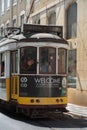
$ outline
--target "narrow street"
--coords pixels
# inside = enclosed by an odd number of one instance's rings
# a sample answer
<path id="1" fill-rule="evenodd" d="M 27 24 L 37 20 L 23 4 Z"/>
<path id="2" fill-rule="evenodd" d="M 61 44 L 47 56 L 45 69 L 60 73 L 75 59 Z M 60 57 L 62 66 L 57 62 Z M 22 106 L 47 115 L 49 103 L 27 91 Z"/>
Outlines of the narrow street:
<path id="1" fill-rule="evenodd" d="M 52 118 L 51 116 L 51 119 L 30 119 L 27 117 L 21 115 L 17 115 L 9 114 L 5 112 L 1 112 L 0 115 L 0 130 L 25 130 L 23 129 L 30 130 L 66 130 L 64 129 L 69 130 L 87 130 L 87 119 L 82 119 L 78 117 L 74 117 L 69 115 L 64 115 L 66 116 L 62 119 L 63 118 Z"/>

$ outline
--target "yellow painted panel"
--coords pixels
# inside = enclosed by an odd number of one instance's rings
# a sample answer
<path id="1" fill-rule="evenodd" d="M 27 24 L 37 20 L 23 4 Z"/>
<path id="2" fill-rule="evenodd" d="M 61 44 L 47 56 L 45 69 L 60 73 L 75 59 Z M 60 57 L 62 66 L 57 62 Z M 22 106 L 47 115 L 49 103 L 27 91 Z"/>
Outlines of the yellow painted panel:
<path id="1" fill-rule="evenodd" d="M 6 93 L 7 101 L 9 101 L 10 97 L 10 78 L 7 78 L 6 81 Z"/>
<path id="2" fill-rule="evenodd" d="M 34 97 L 30 98 L 24 97 L 20 97 L 18 98 L 18 102 L 19 104 L 32 105 L 51 105 L 55 104 L 53 105 L 60 104 L 67 104 L 67 97 L 63 97 L 53 98 L 32 98 Z M 35 101 L 38 99 L 40 102 L 39 103 Z M 59 99 L 59 102 L 56 101 L 56 99 Z M 31 102 L 31 100 L 34 100 L 34 102 Z M 62 98 L 62 103 L 61 101 Z"/>
<path id="3" fill-rule="evenodd" d="M 19 90 L 19 76 L 17 76 L 13 75 L 11 78 L 11 87 L 12 89 L 11 94 L 11 98 L 16 99 L 18 98 Z"/>

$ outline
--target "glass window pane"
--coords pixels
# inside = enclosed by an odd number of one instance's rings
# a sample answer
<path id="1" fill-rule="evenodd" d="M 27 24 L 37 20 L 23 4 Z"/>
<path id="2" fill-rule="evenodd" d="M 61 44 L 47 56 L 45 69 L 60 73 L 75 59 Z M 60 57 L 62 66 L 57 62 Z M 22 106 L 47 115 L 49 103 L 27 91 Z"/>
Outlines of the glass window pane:
<path id="1" fill-rule="evenodd" d="M 48 24 L 52 25 L 56 25 L 56 14 L 53 10 L 53 13 L 52 11 L 48 18 Z"/>
<path id="2" fill-rule="evenodd" d="M 55 61 L 56 55 L 56 49 L 51 47 L 44 47 L 40 48 L 40 73 L 55 73 L 56 71 L 56 59 Z"/>
<path id="3" fill-rule="evenodd" d="M 77 50 L 75 49 L 71 49 L 73 50 L 69 50 L 68 53 L 68 86 L 71 87 L 76 88 L 76 79 L 77 81 L 76 72 L 77 60 L 76 56 L 77 58 Z"/>
<path id="4" fill-rule="evenodd" d="M 5 76 L 5 53 L 2 53 L 0 56 L 0 67 L 1 65 L 0 72 L 1 72 L 0 76 Z"/>
<path id="5" fill-rule="evenodd" d="M 18 2 L 17 1 L 17 0 L 13 0 L 13 4 Z"/>
<path id="6" fill-rule="evenodd" d="M 36 73 L 37 65 L 37 48 L 35 47 L 23 47 L 25 48 L 21 48 L 20 55 L 20 69 L 21 67 L 20 72 L 24 74 L 24 73 L 29 74 L 35 74 Z"/>
<path id="7" fill-rule="evenodd" d="M 68 38 L 73 38 L 77 37 L 77 3 L 74 3 L 70 5 L 67 11 L 67 38 L 70 39 Z"/>
<path id="8" fill-rule="evenodd" d="M 12 62 L 11 67 L 11 72 L 13 73 L 17 73 L 18 71 L 18 51 L 15 51 L 11 52 L 11 64 Z"/>
<path id="9" fill-rule="evenodd" d="M 16 51 L 15 54 L 15 71 L 17 74 L 18 70 L 18 51 Z"/>
<path id="10" fill-rule="evenodd" d="M 4 0 L 2 0 L 2 9 L 1 7 L 3 13 L 4 11 Z"/>
<path id="11" fill-rule="evenodd" d="M 10 0 L 7 0 L 7 10 L 10 6 Z"/>
<path id="12" fill-rule="evenodd" d="M 61 48 L 59 48 L 58 51 L 58 73 L 63 74 L 67 73 L 66 72 L 67 66 L 67 51 L 65 49 Z"/>

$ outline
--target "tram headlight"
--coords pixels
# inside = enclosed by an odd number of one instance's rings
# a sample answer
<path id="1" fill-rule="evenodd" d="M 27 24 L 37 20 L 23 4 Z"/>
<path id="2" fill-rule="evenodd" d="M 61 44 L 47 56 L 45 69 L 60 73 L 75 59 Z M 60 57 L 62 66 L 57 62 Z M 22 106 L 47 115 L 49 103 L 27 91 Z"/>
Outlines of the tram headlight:
<path id="1" fill-rule="evenodd" d="M 62 80 L 62 87 L 65 88 L 66 88 L 66 80 L 65 76 Z"/>

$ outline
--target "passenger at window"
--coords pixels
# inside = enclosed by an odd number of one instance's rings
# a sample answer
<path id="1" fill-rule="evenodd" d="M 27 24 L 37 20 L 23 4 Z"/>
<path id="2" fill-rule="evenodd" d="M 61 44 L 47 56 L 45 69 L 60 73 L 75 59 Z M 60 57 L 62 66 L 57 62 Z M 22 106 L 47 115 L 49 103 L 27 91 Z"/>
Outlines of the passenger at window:
<path id="1" fill-rule="evenodd" d="M 51 72 L 51 68 L 50 63 L 49 64 L 46 60 L 46 62 L 42 64 L 41 68 L 41 72 L 44 73 L 50 73 Z"/>
<path id="2" fill-rule="evenodd" d="M 36 62 L 34 58 L 28 58 L 27 64 L 27 68 L 28 72 L 32 74 L 32 73 L 36 73 Z"/>

